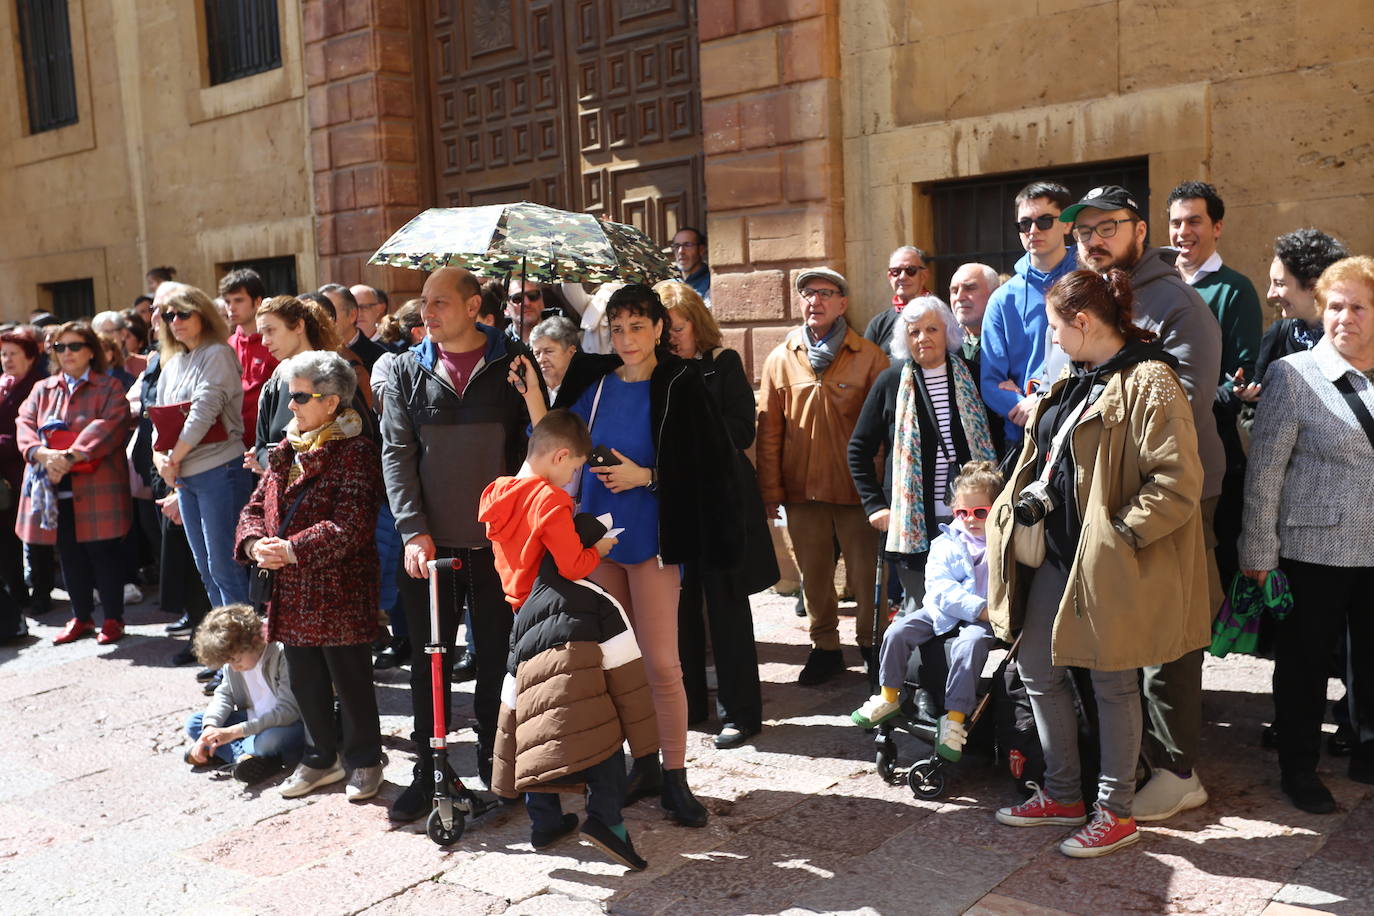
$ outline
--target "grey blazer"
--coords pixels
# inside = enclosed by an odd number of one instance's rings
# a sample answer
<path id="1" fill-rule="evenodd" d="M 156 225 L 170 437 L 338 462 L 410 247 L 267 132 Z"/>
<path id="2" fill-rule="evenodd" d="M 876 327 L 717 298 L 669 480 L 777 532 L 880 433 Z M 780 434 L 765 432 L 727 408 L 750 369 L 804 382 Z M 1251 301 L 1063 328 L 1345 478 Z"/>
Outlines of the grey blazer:
<path id="1" fill-rule="evenodd" d="M 1254 423 L 1245 485 L 1244 520 L 1239 557 L 1242 569 L 1267 570 L 1277 568 L 1279 557 L 1316 564 L 1345 567 L 1374 566 L 1374 448 L 1334 381 L 1348 375 L 1355 391 L 1374 415 L 1374 385 L 1341 357 L 1328 337 L 1322 339 L 1312 350 L 1291 355 L 1270 365 Z"/>

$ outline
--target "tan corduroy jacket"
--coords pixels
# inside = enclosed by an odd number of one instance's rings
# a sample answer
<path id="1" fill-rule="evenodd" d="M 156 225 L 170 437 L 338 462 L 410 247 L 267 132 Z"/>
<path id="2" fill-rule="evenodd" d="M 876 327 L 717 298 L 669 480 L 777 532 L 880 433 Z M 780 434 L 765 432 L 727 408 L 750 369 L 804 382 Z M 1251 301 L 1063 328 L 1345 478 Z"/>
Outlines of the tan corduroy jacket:
<path id="1" fill-rule="evenodd" d="M 761 494 L 765 505 L 812 501 L 857 506 L 860 500 L 849 470 L 846 450 L 868 392 L 880 373 L 892 364 L 880 348 L 849 328 L 836 359 L 818 376 L 809 363 L 804 328 L 797 328 L 767 356 L 762 372 L 759 409 L 757 419 L 756 462 Z"/>
<path id="2" fill-rule="evenodd" d="M 1077 469 L 1076 496 L 1082 531 L 1052 632 L 1052 663 L 1103 670 L 1123 670 L 1168 662 L 1209 643 L 1212 618 L 1200 501 L 1203 477 L 1190 403 L 1174 371 L 1161 361 L 1146 361 L 1112 374 L 1100 396 L 1074 428 L 1071 439 Z M 1033 411 L 1015 473 L 994 504 L 988 527 L 989 618 L 999 637 L 1008 640 L 1021 627 L 1032 570 L 1015 562 L 1012 547 L 1013 505 L 1020 490 L 1033 478 L 1038 444 L 1033 433 L 1046 399 Z M 1052 388 L 1052 395 L 1069 383 L 1066 375 Z M 1129 537 L 1112 526 L 1119 519 Z"/>

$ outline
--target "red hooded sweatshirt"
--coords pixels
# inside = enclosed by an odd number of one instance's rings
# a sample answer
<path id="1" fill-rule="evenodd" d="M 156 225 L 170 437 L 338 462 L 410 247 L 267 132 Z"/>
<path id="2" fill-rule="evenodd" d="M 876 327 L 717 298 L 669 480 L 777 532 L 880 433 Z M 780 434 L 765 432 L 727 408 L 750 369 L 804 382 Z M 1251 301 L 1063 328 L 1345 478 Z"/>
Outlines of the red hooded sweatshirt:
<path id="1" fill-rule="evenodd" d="M 569 580 L 582 579 L 598 566 L 601 556 L 594 547 L 584 548 L 574 526 L 572 498 L 564 491 L 538 476 L 498 478 L 485 489 L 480 499 L 478 520 L 485 523 L 488 537 L 493 546 L 494 561 L 508 601 L 514 609 L 520 608 L 531 591 L 546 551 L 552 555 L 560 573 Z"/>

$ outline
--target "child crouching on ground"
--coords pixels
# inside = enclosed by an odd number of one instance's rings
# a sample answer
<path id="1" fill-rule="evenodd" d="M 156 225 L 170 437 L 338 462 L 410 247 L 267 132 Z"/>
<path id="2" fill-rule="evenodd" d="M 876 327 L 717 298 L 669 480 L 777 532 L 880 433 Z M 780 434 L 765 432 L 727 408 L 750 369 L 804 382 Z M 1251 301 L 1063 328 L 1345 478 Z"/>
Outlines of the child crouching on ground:
<path id="1" fill-rule="evenodd" d="M 234 778 L 246 784 L 258 783 L 299 760 L 304 744 L 304 727 L 290 689 L 282 644 L 264 641 L 262 620 L 248 604 L 235 604 L 213 609 L 198 627 L 191 646 L 197 658 L 207 668 L 222 668 L 223 677 L 205 711 L 191 715 L 185 730 L 194 743 L 183 757 L 192 766 L 231 764 Z"/>
<path id="2" fill-rule="evenodd" d="M 497 478 L 482 494 L 479 512 L 493 546 L 495 563 L 509 602 L 517 609 L 497 728 L 492 788 L 499 796 L 512 797 L 523 791 L 532 825 L 531 844 L 539 851 L 577 829 L 577 816 L 562 813 L 558 792 L 586 792 L 586 818 L 580 833 L 622 865 L 640 871 L 648 865 L 635 851 L 620 814 L 627 783 L 622 745 L 627 739 L 636 758 L 658 750 L 655 714 L 641 655 L 624 611 L 607 593 L 584 579 L 617 541 L 590 515 L 574 516 L 572 498 L 563 490 L 585 462 L 593 444 L 584 421 L 564 409 L 549 412 L 532 431 L 526 465 L 518 476 Z"/>
<path id="3" fill-rule="evenodd" d="M 869 729 L 899 713 L 899 693 L 912 652 L 928 641 L 956 629 L 960 630 L 952 639 L 945 695 L 946 714 L 941 717 L 935 751 L 944 759 L 959 761 L 967 736 L 964 722 L 974 708 L 977 682 L 995 637 L 987 621 L 987 569 L 985 523 L 992 503 L 1004 484 L 994 462 L 980 461 L 965 463 L 954 483 L 953 524 L 940 526 L 943 533 L 932 541 L 925 570 L 926 592 L 922 607 L 893 623 L 884 634 L 880 652 L 880 692 L 851 714 L 852 722 Z"/>

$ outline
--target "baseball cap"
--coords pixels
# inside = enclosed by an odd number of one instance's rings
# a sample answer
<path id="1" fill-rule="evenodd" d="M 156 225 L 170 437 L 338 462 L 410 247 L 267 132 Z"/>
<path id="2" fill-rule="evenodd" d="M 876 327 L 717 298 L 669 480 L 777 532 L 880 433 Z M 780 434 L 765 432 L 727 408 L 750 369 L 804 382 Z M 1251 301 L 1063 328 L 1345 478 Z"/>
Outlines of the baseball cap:
<path id="1" fill-rule="evenodd" d="M 798 293 L 802 291 L 809 279 L 820 279 L 828 281 L 836 285 L 842 296 L 848 297 L 847 282 L 843 275 L 827 266 L 802 270 L 797 276 L 795 282 L 795 288 Z"/>
<path id="2" fill-rule="evenodd" d="M 1141 209 L 1131 194 L 1124 187 L 1113 185 L 1095 187 L 1091 190 L 1077 203 L 1063 210 L 1058 220 L 1065 223 L 1073 223 L 1078 213 L 1084 208 L 1092 208 L 1105 211 L 1124 209 L 1130 210 L 1139 219 L 1145 219 Z"/>

